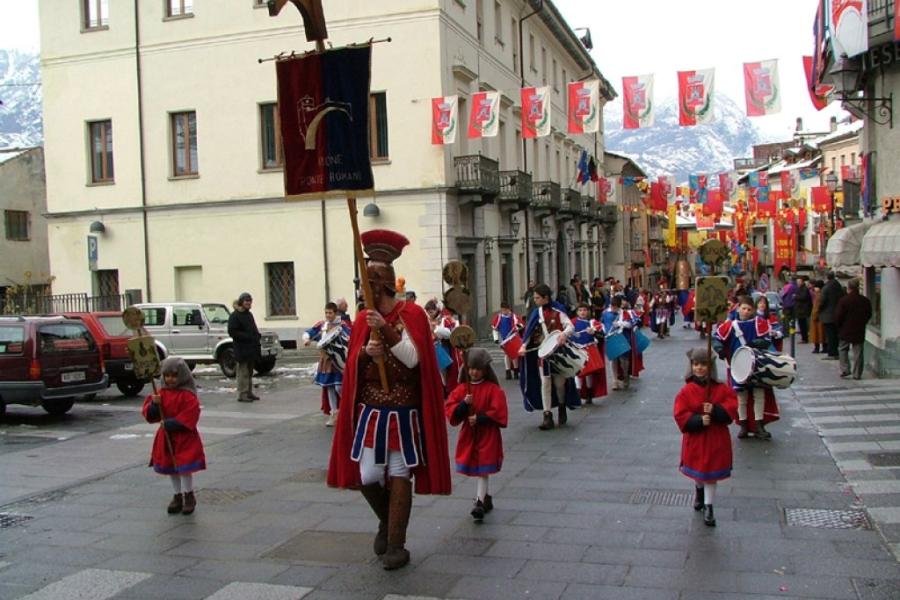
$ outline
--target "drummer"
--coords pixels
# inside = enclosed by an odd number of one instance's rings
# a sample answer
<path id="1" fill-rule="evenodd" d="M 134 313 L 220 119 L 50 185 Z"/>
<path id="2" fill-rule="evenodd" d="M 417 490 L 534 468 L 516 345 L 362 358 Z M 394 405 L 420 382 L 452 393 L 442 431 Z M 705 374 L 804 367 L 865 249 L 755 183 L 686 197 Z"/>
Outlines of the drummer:
<path id="1" fill-rule="evenodd" d="M 518 352 L 521 345 L 520 333 L 524 328 L 524 322 L 520 316 L 513 312 L 508 302 L 504 301 L 500 303 L 500 310 L 494 317 L 491 325 L 494 342 L 500 345 L 504 352 L 505 374 L 507 380 L 519 377 Z"/>
<path id="2" fill-rule="evenodd" d="M 536 307 L 529 315 L 522 337 L 522 346 L 519 351 L 520 361 L 520 385 L 523 392 L 524 406 L 528 413 L 539 407 L 543 410 L 543 420 L 538 429 L 549 430 L 555 427 L 552 412 L 553 405 L 558 407 L 558 423 L 563 426 L 567 421 L 567 406 L 573 408 L 580 406 L 580 401 L 573 379 L 551 372 L 549 363 L 538 358 L 538 351 L 544 341 L 554 332 L 558 332 L 558 345 L 566 344 L 568 336 L 574 333 L 574 327 L 563 306 L 552 301 L 552 290 L 545 284 L 540 284 L 534 287 L 533 297 Z"/>
<path id="3" fill-rule="evenodd" d="M 593 404 L 593 400 L 602 398 L 608 394 L 607 388 L 604 346 L 604 330 L 602 322 L 598 320 L 590 319 L 591 307 L 584 303 L 580 303 L 576 308 L 576 318 L 574 322 L 575 333 L 571 339 L 572 343 L 588 352 L 588 360 L 575 382 L 581 398 L 585 404 Z"/>
<path id="4" fill-rule="evenodd" d="M 337 419 L 342 382 L 342 367 L 334 362 L 324 350 L 320 348 L 320 355 L 314 379 L 315 384 L 323 388 L 322 412 L 327 416 L 325 427 L 332 427 Z M 338 336 L 343 339 L 335 339 L 335 342 L 346 344 L 350 334 L 350 326 L 343 321 L 337 303 L 330 302 L 325 305 L 324 314 L 325 318 L 303 333 L 302 340 L 305 347 L 314 342 L 319 342 L 332 336 Z"/>
<path id="5" fill-rule="evenodd" d="M 623 335 L 628 342 L 630 350 L 611 361 L 613 367 L 615 380 L 612 390 L 629 390 L 631 376 L 636 373 L 638 365 L 632 364 L 634 359 L 637 355 L 632 330 L 640 324 L 640 317 L 623 307 L 623 303 L 627 305 L 627 301 L 619 296 L 614 296 L 610 303 L 610 307 L 603 313 L 601 321 L 608 338 L 615 335 Z"/>
<path id="6" fill-rule="evenodd" d="M 765 428 L 765 424 L 779 419 L 779 412 L 772 387 L 749 383 L 739 384 L 733 378 L 731 372 L 731 359 L 737 349 L 743 346 L 769 351 L 772 345 L 773 330 L 768 320 L 756 314 L 756 309 L 753 299 L 747 295 L 737 297 L 737 313 L 735 317 L 727 319 L 714 330 L 714 344 L 719 356 L 725 359 L 729 369 L 729 383 L 738 395 L 738 413 L 740 429 L 737 438 L 746 439 L 752 431 L 757 439 L 771 440 L 771 435 Z"/>
<path id="7" fill-rule="evenodd" d="M 450 336 L 453 330 L 460 324 L 452 312 L 441 307 L 435 298 L 427 302 L 424 308 L 429 318 L 437 352 L 443 351 L 443 355 L 452 357 L 447 366 L 439 370 L 445 392 L 446 398 L 458 384 L 461 360 L 461 353 L 450 344 Z M 442 350 L 437 350 L 439 345 Z"/>

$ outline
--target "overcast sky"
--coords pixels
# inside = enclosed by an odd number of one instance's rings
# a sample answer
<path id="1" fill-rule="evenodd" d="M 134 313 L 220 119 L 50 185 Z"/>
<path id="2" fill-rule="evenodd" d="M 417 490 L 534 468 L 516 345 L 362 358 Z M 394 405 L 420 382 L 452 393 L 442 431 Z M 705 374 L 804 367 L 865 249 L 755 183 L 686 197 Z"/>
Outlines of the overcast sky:
<path id="1" fill-rule="evenodd" d="M 806 90 L 801 55 L 813 53 L 812 24 L 818 0 L 754 0 L 748 3 L 728 0 L 556 0 L 556 4 L 572 27 L 590 27 L 593 40 L 595 62 L 621 95 L 621 77 L 653 73 L 657 103 L 677 93 L 677 70 L 716 68 L 716 90 L 743 104 L 743 63 L 778 58 L 782 92 L 782 113 L 754 119 L 754 123 L 767 134 L 790 136 L 798 116 L 803 117 L 806 129 L 825 129 L 830 116 L 841 112 L 835 102 L 822 112 L 814 111 Z M 37 0 L 0 0 L 0 47 L 37 51 L 39 47 Z"/>

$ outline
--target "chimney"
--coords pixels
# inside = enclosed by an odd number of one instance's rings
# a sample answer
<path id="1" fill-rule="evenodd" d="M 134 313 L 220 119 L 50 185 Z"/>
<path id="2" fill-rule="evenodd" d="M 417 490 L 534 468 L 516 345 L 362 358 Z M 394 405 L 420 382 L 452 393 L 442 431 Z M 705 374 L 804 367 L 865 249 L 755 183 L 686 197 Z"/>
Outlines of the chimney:
<path id="1" fill-rule="evenodd" d="M 837 127 L 837 117 L 833 115 L 830 119 L 830 131 L 832 132 L 836 131 Z"/>

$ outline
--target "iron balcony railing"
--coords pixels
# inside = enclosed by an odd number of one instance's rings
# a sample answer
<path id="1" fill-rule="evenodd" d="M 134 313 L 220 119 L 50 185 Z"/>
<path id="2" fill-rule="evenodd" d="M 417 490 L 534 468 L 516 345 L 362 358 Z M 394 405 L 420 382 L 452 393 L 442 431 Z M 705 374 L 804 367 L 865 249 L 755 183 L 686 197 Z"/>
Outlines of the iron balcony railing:
<path id="1" fill-rule="evenodd" d="M 604 224 L 615 224 L 618 220 L 618 210 L 616 205 L 605 204 L 607 205 L 598 205 L 598 217 L 600 222 Z"/>
<path id="2" fill-rule="evenodd" d="M 38 295 L 23 293 L 16 293 L 0 297 L 0 314 L 17 314 L 30 315 L 53 314 L 69 312 L 121 311 L 125 308 L 141 301 L 140 295 L 124 294 L 101 296 L 90 296 L 85 293 L 46 295 Z"/>
<path id="3" fill-rule="evenodd" d="M 499 172 L 500 188 L 498 200 L 505 203 L 517 204 L 521 208 L 527 207 L 531 201 L 533 193 L 533 186 L 531 174 L 516 170 Z"/>
<path id="4" fill-rule="evenodd" d="M 580 211 L 580 202 L 581 196 L 579 192 L 571 188 L 565 188 L 561 203 L 560 212 L 566 214 L 574 214 Z"/>
<path id="5" fill-rule="evenodd" d="M 596 216 L 597 212 L 597 203 L 591 196 L 583 195 L 581 197 L 581 216 L 588 218 L 592 218 Z"/>
<path id="6" fill-rule="evenodd" d="M 561 204 L 561 189 L 558 183 L 551 181 L 541 181 L 533 183 L 533 191 L 532 206 L 535 210 L 548 211 L 559 211 Z"/>
<path id="7" fill-rule="evenodd" d="M 499 162 L 479 154 L 475 155 L 456 156 L 454 162 L 457 179 L 457 187 L 460 191 L 491 196 L 496 196 L 500 191 Z"/>

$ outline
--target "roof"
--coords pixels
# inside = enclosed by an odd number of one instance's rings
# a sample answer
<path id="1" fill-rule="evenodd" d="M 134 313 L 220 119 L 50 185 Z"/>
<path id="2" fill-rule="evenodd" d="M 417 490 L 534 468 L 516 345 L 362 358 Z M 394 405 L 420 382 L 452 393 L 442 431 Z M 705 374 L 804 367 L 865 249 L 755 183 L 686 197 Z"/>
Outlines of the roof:
<path id="1" fill-rule="evenodd" d="M 0 149 L 0 165 L 19 156 L 31 150 L 31 148 L 26 148 L 24 149 Z"/>
<path id="2" fill-rule="evenodd" d="M 770 175 L 792 170 L 811 167 L 820 162 L 822 158 L 820 154 L 810 159 L 793 163 L 789 163 L 786 161 L 780 161 L 769 168 L 767 172 Z"/>
<path id="3" fill-rule="evenodd" d="M 859 131 L 863 129 L 864 121 L 859 120 L 848 123 L 842 123 L 837 126 L 836 130 L 822 137 L 818 138 L 812 141 L 819 147 L 828 143 L 840 141 L 858 135 Z"/>

